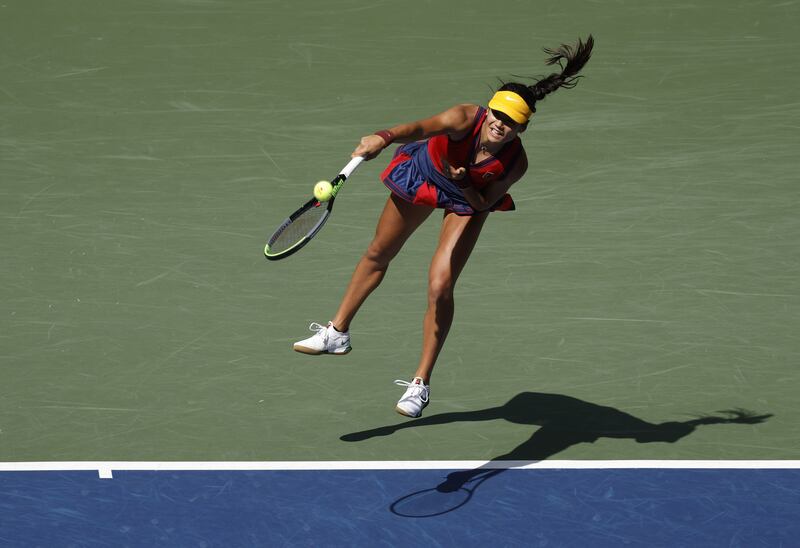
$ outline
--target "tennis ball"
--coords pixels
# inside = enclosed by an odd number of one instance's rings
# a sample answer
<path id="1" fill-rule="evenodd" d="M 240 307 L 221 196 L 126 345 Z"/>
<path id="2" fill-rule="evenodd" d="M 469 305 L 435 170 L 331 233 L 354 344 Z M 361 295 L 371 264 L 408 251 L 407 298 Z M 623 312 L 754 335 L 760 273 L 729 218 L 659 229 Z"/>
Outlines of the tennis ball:
<path id="1" fill-rule="evenodd" d="M 318 182 L 317 182 L 314 188 L 314 197 L 321 202 L 327 202 L 332 196 L 333 187 L 330 182 L 323 180 Z"/>

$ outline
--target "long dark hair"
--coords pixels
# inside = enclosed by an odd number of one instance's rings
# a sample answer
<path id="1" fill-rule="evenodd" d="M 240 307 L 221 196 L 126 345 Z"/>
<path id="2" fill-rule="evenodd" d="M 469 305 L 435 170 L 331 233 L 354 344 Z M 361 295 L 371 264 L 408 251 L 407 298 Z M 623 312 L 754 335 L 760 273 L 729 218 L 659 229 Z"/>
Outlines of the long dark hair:
<path id="1" fill-rule="evenodd" d="M 572 88 L 576 86 L 580 77 L 578 73 L 590 59 L 594 43 L 594 38 L 590 34 L 584 43 L 580 38 L 575 45 L 563 44 L 556 49 L 544 48 L 544 52 L 549 56 L 546 61 L 547 65 L 558 64 L 561 69 L 561 73 L 553 73 L 548 76 L 538 80 L 535 84 L 531 85 L 522 84 L 517 82 L 505 82 L 497 91 L 511 91 L 521 96 L 528 104 L 532 111 L 536 111 L 535 104 L 559 88 Z"/>

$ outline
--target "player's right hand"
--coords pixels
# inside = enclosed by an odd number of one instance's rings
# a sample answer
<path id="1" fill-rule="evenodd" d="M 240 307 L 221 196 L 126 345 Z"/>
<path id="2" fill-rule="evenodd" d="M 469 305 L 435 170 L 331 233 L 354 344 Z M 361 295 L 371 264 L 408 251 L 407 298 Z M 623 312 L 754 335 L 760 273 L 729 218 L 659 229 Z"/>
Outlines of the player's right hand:
<path id="1" fill-rule="evenodd" d="M 352 157 L 363 156 L 366 160 L 370 160 L 377 156 L 385 147 L 386 145 L 385 141 L 378 135 L 373 134 L 361 138 L 360 143 L 359 144 L 351 155 Z"/>

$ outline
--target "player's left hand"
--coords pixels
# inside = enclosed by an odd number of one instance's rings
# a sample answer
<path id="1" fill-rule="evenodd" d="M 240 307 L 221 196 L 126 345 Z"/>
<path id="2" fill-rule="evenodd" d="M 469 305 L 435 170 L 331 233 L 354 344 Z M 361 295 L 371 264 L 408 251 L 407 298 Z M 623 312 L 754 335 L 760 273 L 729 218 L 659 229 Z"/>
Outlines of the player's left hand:
<path id="1" fill-rule="evenodd" d="M 446 174 L 450 179 L 454 181 L 458 181 L 462 179 L 466 176 L 466 168 L 462 166 L 462 167 L 455 168 L 452 166 L 443 158 L 442 163 L 447 173 Z"/>

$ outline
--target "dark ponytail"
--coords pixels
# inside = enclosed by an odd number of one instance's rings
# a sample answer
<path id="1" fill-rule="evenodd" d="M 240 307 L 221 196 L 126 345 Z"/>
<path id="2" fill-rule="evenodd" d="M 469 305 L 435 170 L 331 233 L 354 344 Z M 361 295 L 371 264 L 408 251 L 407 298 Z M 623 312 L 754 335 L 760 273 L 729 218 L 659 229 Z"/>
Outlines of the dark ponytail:
<path id="1" fill-rule="evenodd" d="M 580 77 L 578 73 L 590 59 L 594 43 L 593 36 L 589 35 L 585 43 L 580 38 L 574 46 L 563 44 L 555 49 L 545 48 L 544 52 L 549 56 L 546 61 L 547 65 L 558 64 L 561 69 L 561 73 L 553 73 L 530 86 L 514 82 L 504 83 L 498 91 L 511 91 L 520 95 L 528 104 L 532 111 L 536 112 L 535 103 L 543 99 L 549 94 L 560 88 L 570 89 L 576 86 Z"/>

